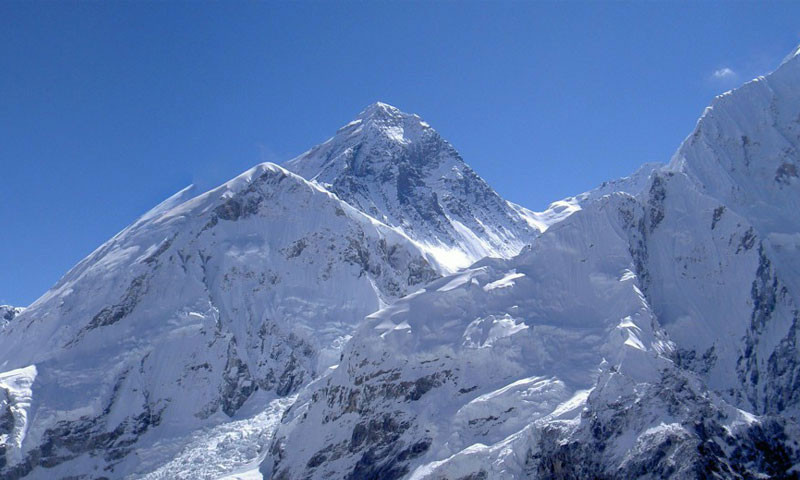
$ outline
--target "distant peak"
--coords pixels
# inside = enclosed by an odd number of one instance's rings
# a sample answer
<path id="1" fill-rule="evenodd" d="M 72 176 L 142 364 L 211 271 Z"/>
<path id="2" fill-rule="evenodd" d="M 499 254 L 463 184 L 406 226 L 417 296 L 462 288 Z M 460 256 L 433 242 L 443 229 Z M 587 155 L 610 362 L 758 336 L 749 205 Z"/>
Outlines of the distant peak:
<path id="1" fill-rule="evenodd" d="M 365 110 L 367 109 L 376 108 L 388 111 L 398 111 L 400 110 L 396 107 L 387 103 L 379 101 L 376 101 L 367 107 Z"/>
<path id="2" fill-rule="evenodd" d="M 434 143 L 441 149 L 450 151 L 449 155 L 461 161 L 455 149 L 418 115 L 406 113 L 389 104 L 378 101 L 367 106 L 351 121 L 338 129 L 333 137 L 284 164 L 287 169 L 307 179 L 318 179 L 322 171 L 327 169 L 339 172 L 352 171 L 355 165 L 364 161 L 375 162 L 393 162 L 399 159 L 398 149 L 406 148 L 418 142 L 425 142 L 429 149 Z M 363 145 L 369 146 L 363 152 L 371 151 L 373 155 L 361 155 L 357 162 L 353 158 Z M 329 183 L 332 177 L 324 181 Z"/>
<path id="3" fill-rule="evenodd" d="M 355 136 L 362 138 L 384 138 L 396 143 L 407 144 L 411 143 L 417 139 L 426 131 L 430 129 L 430 125 L 422 120 L 418 115 L 406 113 L 395 107 L 386 103 L 378 101 L 366 107 L 357 115 L 355 119 L 337 130 L 337 136 L 333 139 L 351 139 Z"/>
<path id="4" fill-rule="evenodd" d="M 389 104 L 378 101 L 368 106 L 358 114 L 357 119 L 365 120 L 378 118 L 383 119 L 401 119 L 404 117 L 410 117 L 411 115 L 403 112 L 399 109 Z"/>

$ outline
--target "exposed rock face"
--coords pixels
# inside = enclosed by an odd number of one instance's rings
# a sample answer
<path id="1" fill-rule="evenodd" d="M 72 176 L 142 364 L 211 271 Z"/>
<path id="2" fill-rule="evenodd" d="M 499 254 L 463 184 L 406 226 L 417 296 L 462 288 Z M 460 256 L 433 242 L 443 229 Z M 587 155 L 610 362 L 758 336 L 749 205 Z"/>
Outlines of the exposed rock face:
<path id="1" fill-rule="evenodd" d="M 532 438 L 531 446 L 526 455 L 523 471 L 528 477 L 550 479 L 607 478 L 790 478 L 794 476 L 791 470 L 798 457 L 797 447 L 788 439 L 797 437 L 796 426 L 782 418 L 766 418 L 759 420 L 731 407 L 723 401 L 707 392 L 695 378 L 667 366 L 661 373 L 659 382 L 640 384 L 633 390 L 626 386 L 624 376 L 615 372 L 604 373 L 590 397 L 578 423 L 557 423 L 542 425 Z"/>

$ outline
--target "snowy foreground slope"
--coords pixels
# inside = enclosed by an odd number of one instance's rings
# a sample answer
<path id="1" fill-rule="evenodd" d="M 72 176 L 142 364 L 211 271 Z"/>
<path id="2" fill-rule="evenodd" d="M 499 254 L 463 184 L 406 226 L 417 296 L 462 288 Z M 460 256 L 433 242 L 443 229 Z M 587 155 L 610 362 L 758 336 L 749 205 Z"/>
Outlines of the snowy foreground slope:
<path id="1" fill-rule="evenodd" d="M 461 206 L 456 217 L 401 219 L 367 215 L 322 186 L 272 164 L 261 164 L 221 186 L 199 196 L 187 188 L 156 207 L 79 263 L 42 297 L 25 310 L 4 308 L 0 339 L 0 478 L 124 477 L 173 478 L 213 478 L 248 464 L 257 463 L 289 398 L 338 361 L 343 347 L 364 317 L 456 267 L 458 263 L 488 253 L 505 256 L 515 255 L 549 221 L 500 199 L 429 126 L 424 137 L 435 139 L 436 147 L 446 153 L 447 165 L 466 177 L 437 183 L 441 171 L 419 170 L 402 191 L 420 202 L 434 183 L 442 203 Z M 393 107 L 375 104 L 358 117 L 368 131 L 346 133 L 347 141 L 361 145 L 376 165 L 393 162 L 398 151 L 422 149 L 411 125 L 405 130 L 384 121 L 382 114 Z M 397 193 L 391 181 L 371 191 L 376 204 Z M 424 123 L 418 117 L 397 113 L 398 118 Z M 485 201 L 474 201 L 471 192 L 478 191 Z M 338 144 L 342 132 L 324 145 Z"/>
<path id="2" fill-rule="evenodd" d="M 777 71 L 715 99 L 668 165 L 648 166 L 634 176 L 564 202 L 582 209 L 552 226 L 515 258 L 481 260 L 467 269 L 440 279 L 368 317 L 348 344 L 338 367 L 303 391 L 282 422 L 260 471 L 274 478 L 422 479 L 547 478 L 795 478 L 799 468 L 800 357 L 797 352 L 800 283 L 800 59 L 791 56 Z"/>

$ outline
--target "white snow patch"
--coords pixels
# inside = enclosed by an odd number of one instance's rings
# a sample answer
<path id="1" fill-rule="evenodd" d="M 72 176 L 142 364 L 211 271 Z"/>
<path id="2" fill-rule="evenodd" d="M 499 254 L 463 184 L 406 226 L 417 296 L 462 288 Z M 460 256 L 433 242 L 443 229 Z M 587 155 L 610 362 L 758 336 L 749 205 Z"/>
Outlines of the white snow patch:
<path id="1" fill-rule="evenodd" d="M 258 471 L 258 466 L 266 455 L 269 444 L 284 412 L 295 400 L 296 396 L 277 398 L 270 402 L 265 410 L 252 417 L 222 424 L 209 429 L 201 430 L 194 433 L 190 441 L 177 457 L 148 474 L 142 476 L 141 480 L 196 479 L 196 478 L 254 480 L 263 478 Z M 158 442 L 151 448 L 158 449 Z"/>
<path id="2" fill-rule="evenodd" d="M 21 460 L 21 447 L 28 430 L 31 404 L 32 400 L 32 386 L 37 375 L 37 369 L 34 364 L 26 367 L 0 373 L 0 412 L 7 407 L 13 418 L 13 426 L 11 432 L 0 434 L 0 445 L 6 445 L 12 447 L 5 453 L 12 464 Z"/>
<path id="3" fill-rule="evenodd" d="M 518 273 L 513 269 L 512 272 L 507 275 L 499 280 L 492 282 L 487 284 L 483 287 L 484 291 L 488 291 L 500 288 L 505 288 L 513 286 L 515 284 L 514 280 L 526 276 L 522 273 Z"/>

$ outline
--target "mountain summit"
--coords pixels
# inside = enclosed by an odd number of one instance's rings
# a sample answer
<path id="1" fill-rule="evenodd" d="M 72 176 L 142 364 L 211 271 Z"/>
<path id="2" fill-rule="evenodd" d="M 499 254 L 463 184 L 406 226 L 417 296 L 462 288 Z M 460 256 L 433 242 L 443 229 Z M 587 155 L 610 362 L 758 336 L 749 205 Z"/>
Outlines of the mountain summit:
<path id="1" fill-rule="evenodd" d="M 485 256 L 508 257 L 517 253 L 547 226 L 536 214 L 504 200 L 464 162 L 455 148 L 417 115 L 405 113 L 388 104 L 377 102 L 367 107 L 352 121 L 338 130 L 335 136 L 285 164 L 286 168 L 306 178 L 317 182 L 346 202 L 382 222 L 400 229 L 451 271 L 469 264 Z"/>
<path id="2" fill-rule="evenodd" d="M 396 126 L 406 122 L 417 123 L 424 127 L 429 127 L 418 115 L 402 112 L 399 108 L 383 102 L 377 101 L 363 109 L 357 116 L 355 120 L 361 120 L 366 123 L 373 122 L 383 122 L 387 124 L 392 124 Z"/>

